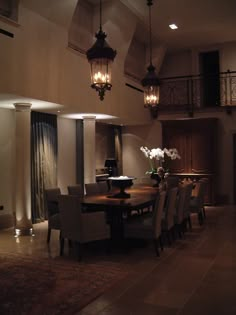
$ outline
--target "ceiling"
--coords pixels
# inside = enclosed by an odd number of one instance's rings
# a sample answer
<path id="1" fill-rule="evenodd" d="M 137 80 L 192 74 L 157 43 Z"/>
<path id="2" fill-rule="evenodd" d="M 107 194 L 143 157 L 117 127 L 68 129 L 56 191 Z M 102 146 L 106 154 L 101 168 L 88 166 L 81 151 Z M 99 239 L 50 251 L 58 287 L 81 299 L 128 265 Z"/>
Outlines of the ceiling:
<path id="1" fill-rule="evenodd" d="M 165 46 L 169 53 L 176 51 L 186 50 L 195 47 L 205 47 L 209 45 L 216 45 L 225 42 L 236 41 L 236 0 L 153 0 L 153 6 L 151 7 L 152 23 L 152 32 L 153 44 L 157 43 Z M 77 0 L 40 0 L 21 0 L 24 5 L 29 8 L 38 12 L 39 14 L 51 19 L 63 27 L 67 27 L 70 21 L 71 14 L 76 6 Z M 139 20 L 136 37 L 143 42 L 147 42 L 148 38 L 147 34 L 148 26 L 148 8 L 146 0 L 119 0 L 126 6 L 137 16 Z M 19 97 L 12 95 L 1 95 L 0 100 L 0 106 L 6 107 L 6 103 L 23 102 L 29 102 L 36 103 L 36 109 L 60 111 L 61 106 L 57 104 L 37 102 L 37 100 L 25 99 L 19 99 Z M 60 7 L 59 12 L 63 13 L 56 16 L 51 14 L 54 10 L 55 6 Z M 178 30 L 171 30 L 168 25 L 172 23 L 178 24 Z M 95 6 L 99 5 L 99 0 L 85 0 Z M 101 0 L 113 5 L 117 4 L 117 0 Z M 118 18 L 122 19 L 122 15 Z"/>
<path id="2" fill-rule="evenodd" d="M 222 43 L 236 40 L 236 0 L 153 0 L 153 5 L 151 6 L 152 26 L 153 40 L 156 39 L 161 43 L 166 45 L 168 51 L 188 49 L 189 48 Z M 93 6 L 99 6 L 99 0 L 21 0 L 22 4 L 27 7 L 50 19 L 64 27 L 68 27 L 70 20 L 71 14 L 74 10 L 78 1 L 87 2 Z M 138 17 L 141 25 L 146 26 L 145 30 L 139 27 L 138 32 L 141 40 L 147 41 L 148 37 L 146 32 L 148 23 L 148 11 L 147 0 L 103 0 L 101 1 L 115 7 L 118 1 L 122 2 L 126 6 Z M 179 27 L 178 30 L 171 30 L 168 25 L 175 22 Z"/>
<path id="3" fill-rule="evenodd" d="M 236 0 L 153 0 L 153 6 L 151 7 L 152 29 L 153 37 L 157 38 L 162 43 L 166 45 L 168 51 L 173 51 L 186 49 L 208 45 L 212 45 L 236 40 Z M 120 0 L 126 5 L 144 22 L 148 23 L 148 8 L 146 0 Z M 179 28 L 176 30 L 171 30 L 168 25 L 172 23 L 177 24 Z"/>

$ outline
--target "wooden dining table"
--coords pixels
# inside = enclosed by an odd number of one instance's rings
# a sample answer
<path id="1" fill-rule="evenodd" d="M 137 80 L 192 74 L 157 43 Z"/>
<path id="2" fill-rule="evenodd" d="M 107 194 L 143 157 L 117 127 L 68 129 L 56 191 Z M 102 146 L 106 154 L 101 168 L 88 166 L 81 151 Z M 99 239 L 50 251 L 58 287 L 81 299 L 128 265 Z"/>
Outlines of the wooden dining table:
<path id="1" fill-rule="evenodd" d="M 112 197 L 117 195 L 115 189 L 105 194 L 98 194 L 90 196 L 84 196 L 82 200 L 82 204 L 86 211 L 103 211 L 106 213 L 108 222 L 111 227 L 111 236 L 112 240 L 119 240 L 123 238 L 123 221 L 127 214 L 134 210 L 144 210 L 142 209 L 153 207 L 154 204 L 158 195 L 158 188 L 147 185 L 134 185 L 126 189 L 129 194 L 130 194 L 130 198 L 120 198 Z"/>

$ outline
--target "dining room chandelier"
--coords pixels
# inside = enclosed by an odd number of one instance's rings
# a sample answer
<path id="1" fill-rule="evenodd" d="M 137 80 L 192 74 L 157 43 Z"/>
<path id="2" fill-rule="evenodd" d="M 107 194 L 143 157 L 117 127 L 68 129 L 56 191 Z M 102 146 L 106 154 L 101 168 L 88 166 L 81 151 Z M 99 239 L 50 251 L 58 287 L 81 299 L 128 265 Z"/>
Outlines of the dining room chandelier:
<path id="1" fill-rule="evenodd" d="M 155 112 L 157 109 L 159 103 L 160 83 L 155 71 L 155 68 L 152 63 L 152 38 L 151 17 L 151 6 L 153 5 L 153 1 L 151 0 L 147 0 L 147 5 L 149 9 L 149 62 L 150 62 L 148 67 L 147 68 L 147 72 L 145 76 L 142 80 L 141 83 L 144 88 L 144 107 L 151 109 L 151 112 Z"/>
<path id="2" fill-rule="evenodd" d="M 107 36 L 102 29 L 102 4 L 101 0 L 100 1 L 100 26 L 99 30 L 95 35 L 96 41 L 91 48 L 87 50 L 86 54 L 91 68 L 91 87 L 95 89 L 99 93 L 100 101 L 104 99 L 105 92 L 111 90 L 112 85 L 111 82 L 111 66 L 114 59 L 116 55 L 116 51 L 111 48 L 108 44 L 105 39 Z"/>

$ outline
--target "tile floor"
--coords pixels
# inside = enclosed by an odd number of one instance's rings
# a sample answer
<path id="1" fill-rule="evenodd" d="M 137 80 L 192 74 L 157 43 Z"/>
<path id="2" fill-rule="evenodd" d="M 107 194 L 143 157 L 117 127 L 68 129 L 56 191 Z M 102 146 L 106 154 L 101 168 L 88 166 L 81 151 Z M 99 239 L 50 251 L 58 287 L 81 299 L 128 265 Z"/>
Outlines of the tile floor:
<path id="1" fill-rule="evenodd" d="M 114 287 L 80 311 L 79 315 L 182 315 L 236 315 L 236 206 L 229 206 L 225 207 L 206 207 L 207 220 L 201 228 L 193 215 L 193 230 L 187 233 L 183 239 L 177 241 L 170 247 L 163 250 L 160 259 L 156 257 L 152 242 L 146 246 L 134 248 L 126 252 L 115 250 L 109 255 L 104 254 L 102 249 L 87 249 L 83 259 L 89 261 L 98 261 L 102 255 L 108 261 L 118 261 L 129 271 L 127 278 L 118 283 Z M 14 238 L 12 229 L 0 231 L 0 253 L 8 251 L 45 257 L 52 259 L 59 255 L 58 232 L 53 230 L 50 246 L 46 245 L 46 223 L 34 224 L 35 237 L 26 237 Z M 68 259 L 69 252 L 64 253 Z"/>

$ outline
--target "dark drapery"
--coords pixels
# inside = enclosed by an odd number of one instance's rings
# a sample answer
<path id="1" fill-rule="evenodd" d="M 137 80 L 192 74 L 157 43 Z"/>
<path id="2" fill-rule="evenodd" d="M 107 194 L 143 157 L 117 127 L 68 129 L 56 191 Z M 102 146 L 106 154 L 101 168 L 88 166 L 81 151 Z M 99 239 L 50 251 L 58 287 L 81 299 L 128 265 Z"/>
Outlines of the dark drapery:
<path id="1" fill-rule="evenodd" d="M 83 131 L 83 120 L 76 120 L 76 180 L 77 184 L 80 184 L 83 188 L 84 186 L 84 149 L 83 151 L 84 144 L 83 140 L 84 136 Z"/>
<path id="2" fill-rule="evenodd" d="M 36 112 L 32 111 L 31 116 L 31 193 L 32 215 L 32 219 L 33 223 L 39 222 L 44 220 L 47 216 L 45 207 L 44 194 L 44 188 L 52 188 L 57 186 L 57 116 L 55 115 Z"/>

